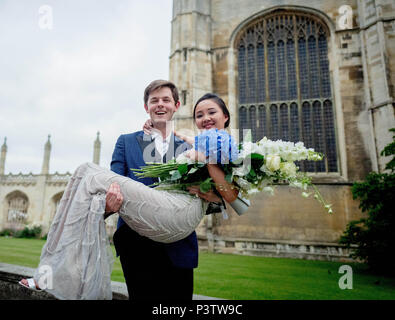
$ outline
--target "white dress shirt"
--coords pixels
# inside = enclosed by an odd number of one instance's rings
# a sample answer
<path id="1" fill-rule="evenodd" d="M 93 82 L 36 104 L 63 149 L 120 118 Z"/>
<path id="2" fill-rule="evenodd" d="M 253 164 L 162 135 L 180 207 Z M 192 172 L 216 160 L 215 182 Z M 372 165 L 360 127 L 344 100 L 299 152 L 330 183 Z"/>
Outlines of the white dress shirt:
<path id="1" fill-rule="evenodd" d="M 154 140 L 156 149 L 159 153 L 161 157 L 161 161 L 163 162 L 163 158 L 166 153 L 167 153 L 169 146 L 170 143 L 171 131 L 166 138 L 164 140 L 161 133 L 157 131 L 153 131 L 153 133 L 151 134 Z"/>

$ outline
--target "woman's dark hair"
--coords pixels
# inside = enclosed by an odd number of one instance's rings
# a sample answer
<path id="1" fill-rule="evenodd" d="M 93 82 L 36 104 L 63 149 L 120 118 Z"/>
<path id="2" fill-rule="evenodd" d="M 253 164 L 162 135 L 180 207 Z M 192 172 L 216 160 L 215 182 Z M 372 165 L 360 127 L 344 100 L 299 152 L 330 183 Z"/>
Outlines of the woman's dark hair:
<path id="1" fill-rule="evenodd" d="M 224 114 L 225 115 L 229 118 L 228 119 L 225 123 L 224 127 L 226 128 L 229 126 L 230 120 L 230 114 L 228 109 L 225 103 L 220 97 L 215 94 L 211 93 L 207 93 L 201 97 L 196 103 L 194 107 L 193 114 L 193 118 L 195 121 L 195 114 L 197 105 L 201 102 L 205 100 L 211 100 L 215 102 L 221 109 Z"/>

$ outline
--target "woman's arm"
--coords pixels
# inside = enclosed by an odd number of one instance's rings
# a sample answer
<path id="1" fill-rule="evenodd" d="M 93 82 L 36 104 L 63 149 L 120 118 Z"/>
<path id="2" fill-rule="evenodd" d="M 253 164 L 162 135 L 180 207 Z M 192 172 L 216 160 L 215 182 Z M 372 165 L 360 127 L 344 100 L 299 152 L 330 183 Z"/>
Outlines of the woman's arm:
<path id="1" fill-rule="evenodd" d="M 223 199 L 229 203 L 233 202 L 237 198 L 239 190 L 234 187 L 234 185 L 226 181 L 225 176 L 225 174 L 221 168 L 216 164 L 212 164 L 208 163 L 207 165 L 208 171 L 210 175 L 217 187 L 216 188 L 223 198 Z"/>
<path id="2" fill-rule="evenodd" d="M 229 202 L 233 202 L 237 198 L 239 190 L 230 183 L 225 180 L 225 174 L 221 168 L 217 164 L 213 164 L 207 163 L 208 172 L 210 176 L 216 185 L 216 188 L 225 201 Z M 198 161 L 205 162 L 207 160 L 204 154 L 198 151 L 192 149 L 187 153 L 187 157 Z"/>

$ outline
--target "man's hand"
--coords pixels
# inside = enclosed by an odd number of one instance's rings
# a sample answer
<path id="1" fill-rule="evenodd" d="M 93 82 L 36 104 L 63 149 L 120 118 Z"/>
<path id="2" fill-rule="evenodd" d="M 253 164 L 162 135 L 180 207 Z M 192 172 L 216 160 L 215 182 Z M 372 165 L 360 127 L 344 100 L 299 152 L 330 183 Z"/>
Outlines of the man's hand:
<path id="1" fill-rule="evenodd" d="M 107 191 L 106 196 L 106 205 L 105 212 L 108 213 L 113 213 L 118 212 L 122 204 L 123 200 L 123 196 L 121 192 L 120 187 L 118 183 L 114 182 L 115 183 L 112 183 Z"/>
<path id="2" fill-rule="evenodd" d="M 193 194 L 209 202 L 222 202 L 221 198 L 216 195 L 213 190 L 211 190 L 205 193 L 201 192 L 199 186 L 192 186 L 187 188 L 190 194 Z"/>

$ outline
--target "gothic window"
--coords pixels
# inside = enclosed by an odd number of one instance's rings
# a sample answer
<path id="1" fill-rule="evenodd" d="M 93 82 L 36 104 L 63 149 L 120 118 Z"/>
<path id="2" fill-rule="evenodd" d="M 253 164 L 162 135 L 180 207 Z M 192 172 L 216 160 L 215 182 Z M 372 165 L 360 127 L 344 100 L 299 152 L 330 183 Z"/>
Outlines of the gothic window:
<path id="1" fill-rule="evenodd" d="M 299 165 L 302 171 L 313 172 L 338 172 L 334 106 L 330 82 L 327 41 L 329 36 L 328 28 L 317 18 L 310 14 L 280 11 L 251 22 L 237 40 L 238 85 L 239 131 L 242 140 L 246 129 L 251 129 L 251 136 L 255 141 L 259 140 L 264 136 L 274 140 L 281 139 L 295 142 L 303 141 L 306 147 L 314 149 L 325 154 L 324 160 L 319 162 L 303 161 Z"/>
<path id="2" fill-rule="evenodd" d="M 24 223 L 26 222 L 28 206 L 28 199 L 26 195 L 21 192 L 17 191 L 15 191 L 7 196 L 6 200 L 8 205 L 7 216 L 7 220 L 8 222 L 17 223 Z"/>

